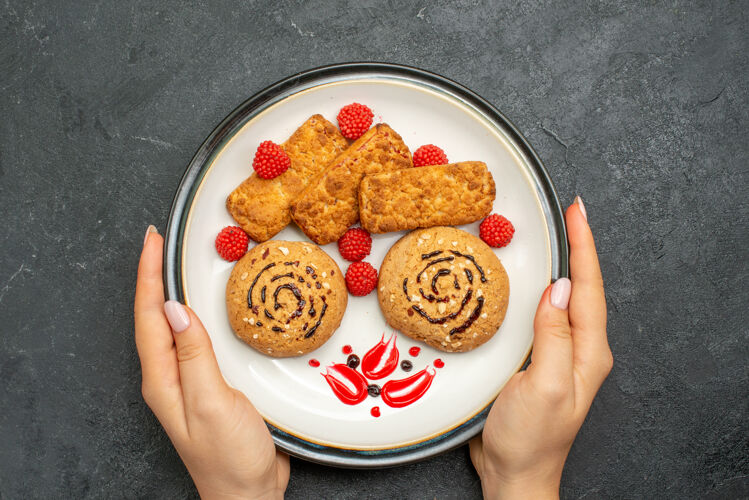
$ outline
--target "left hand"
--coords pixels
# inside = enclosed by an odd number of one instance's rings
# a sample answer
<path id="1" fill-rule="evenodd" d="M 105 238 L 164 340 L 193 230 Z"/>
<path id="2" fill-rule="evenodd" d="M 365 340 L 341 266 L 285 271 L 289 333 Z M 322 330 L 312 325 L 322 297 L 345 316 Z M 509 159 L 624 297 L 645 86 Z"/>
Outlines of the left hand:
<path id="1" fill-rule="evenodd" d="M 276 450 L 272 438 L 262 418 L 244 394 L 228 386 L 221 375 L 208 334 L 194 312 L 175 301 L 164 302 L 162 274 L 163 239 L 151 225 L 147 233 L 139 265 L 135 301 L 135 338 L 142 369 L 142 392 L 145 400 L 164 428 L 186 466 L 202 498 L 282 498 L 289 479 L 289 458 Z"/>

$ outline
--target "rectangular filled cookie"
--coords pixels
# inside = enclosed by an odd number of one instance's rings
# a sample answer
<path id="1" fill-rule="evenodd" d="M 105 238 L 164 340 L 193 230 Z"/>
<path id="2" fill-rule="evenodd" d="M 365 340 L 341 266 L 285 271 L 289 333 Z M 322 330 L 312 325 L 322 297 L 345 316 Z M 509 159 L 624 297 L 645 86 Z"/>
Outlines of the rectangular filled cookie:
<path id="1" fill-rule="evenodd" d="M 256 242 L 262 242 L 271 238 L 283 229 L 290 221 L 290 207 L 292 200 L 340 154 L 346 149 L 348 143 L 336 126 L 317 113 L 304 122 L 281 146 L 290 159 L 290 165 L 287 171 L 272 179 L 262 179 L 254 173 L 240 185 L 227 197 L 226 208 L 241 228 Z"/>
<path id="2" fill-rule="evenodd" d="M 397 133 L 386 124 L 377 124 L 358 139 L 326 169 L 323 174 L 308 186 L 291 205 L 291 217 L 307 236 L 316 243 L 321 245 L 337 241 L 349 227 L 359 221 L 358 195 L 359 185 L 363 176 L 413 167 L 410 151 Z"/>
<path id="3" fill-rule="evenodd" d="M 360 222 L 363 228 L 372 233 L 380 233 L 438 226 L 454 226 L 473 222 L 486 216 L 491 212 L 495 195 L 495 183 L 485 164 L 477 160 L 451 164 L 414 168 L 365 176 L 360 184 L 359 195 Z"/>

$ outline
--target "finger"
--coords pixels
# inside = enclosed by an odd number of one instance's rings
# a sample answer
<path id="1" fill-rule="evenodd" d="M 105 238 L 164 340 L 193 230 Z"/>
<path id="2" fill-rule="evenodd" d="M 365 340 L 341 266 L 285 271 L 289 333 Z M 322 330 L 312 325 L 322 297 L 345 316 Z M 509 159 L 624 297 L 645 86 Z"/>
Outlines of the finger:
<path id="1" fill-rule="evenodd" d="M 608 345 L 606 330 L 606 305 L 602 277 L 593 237 L 586 218 L 586 212 L 579 196 L 566 213 L 567 228 L 570 247 L 570 269 L 572 284 L 572 293 L 570 298 L 569 313 L 570 323 L 572 327 L 576 367 L 589 377 L 595 374 L 597 380 L 610 364 L 610 351 Z"/>
<path id="2" fill-rule="evenodd" d="M 213 416 L 216 406 L 221 405 L 225 402 L 224 398 L 231 398 L 231 392 L 220 372 L 208 334 L 195 313 L 188 308 L 176 301 L 167 301 L 163 306 L 172 330 L 175 343 L 179 373 L 187 418 L 197 417 L 201 418 Z"/>
<path id="3" fill-rule="evenodd" d="M 157 233 L 155 227 L 149 226 L 139 264 L 134 307 L 136 345 L 141 364 L 144 398 L 165 427 L 174 427 L 180 420 L 184 421 L 181 399 L 181 391 L 175 349 L 170 327 L 163 312 L 164 295 L 162 277 L 163 238 Z"/>
<path id="4" fill-rule="evenodd" d="M 566 390 L 572 378 L 573 358 L 573 347 L 567 310 L 570 293 L 570 281 L 566 278 L 561 278 L 545 290 L 538 306 L 534 322 L 534 338 L 532 356 L 532 361 L 526 372 L 526 376 L 530 377 L 535 387 L 549 392 L 551 396 L 561 395 Z"/>

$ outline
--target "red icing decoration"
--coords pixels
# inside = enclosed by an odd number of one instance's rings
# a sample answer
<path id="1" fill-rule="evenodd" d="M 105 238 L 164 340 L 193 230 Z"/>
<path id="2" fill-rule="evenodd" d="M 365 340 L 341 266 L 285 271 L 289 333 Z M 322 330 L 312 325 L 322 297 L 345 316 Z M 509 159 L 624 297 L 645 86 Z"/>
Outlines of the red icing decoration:
<path id="1" fill-rule="evenodd" d="M 373 417 L 380 417 L 381 414 L 380 411 L 379 407 L 376 406 L 372 408 L 370 412 Z"/>
<path id="2" fill-rule="evenodd" d="M 390 380 L 383 385 L 381 392 L 381 396 L 384 402 L 389 406 L 397 408 L 403 407 L 411 404 L 419 399 L 429 388 L 432 382 L 436 372 L 433 368 L 427 366 L 426 368 L 415 374 L 407 378 L 398 380 Z"/>
<path id="3" fill-rule="evenodd" d="M 420 347 L 416 346 L 412 347 L 411 347 L 408 352 L 413 357 L 417 357 L 420 352 Z"/>
<path id="4" fill-rule="evenodd" d="M 352 353 L 353 351 L 352 347 L 349 345 L 345 345 L 342 349 L 343 354 L 345 354 L 347 355 Z"/>
<path id="5" fill-rule="evenodd" d="M 314 359 L 310 359 L 308 363 L 310 367 L 318 367 L 320 366 L 320 362 L 317 360 L 313 358 Z"/>
<path id="6" fill-rule="evenodd" d="M 337 397 L 345 404 L 354 405 L 362 402 L 368 395 L 368 385 L 366 380 L 361 374 L 344 364 L 335 364 L 326 368 L 326 373 L 322 375 L 326 380 Z"/>
<path id="7" fill-rule="evenodd" d="M 396 335 L 393 333 L 387 342 L 384 341 L 384 333 L 381 341 L 365 354 L 362 361 L 362 371 L 367 378 L 372 379 L 380 379 L 389 375 L 396 369 L 399 358 L 399 353 L 396 344 Z"/>
<path id="8" fill-rule="evenodd" d="M 434 366 L 437 368 L 443 368 L 444 366 L 444 362 L 440 359 L 438 358 L 434 360 Z"/>

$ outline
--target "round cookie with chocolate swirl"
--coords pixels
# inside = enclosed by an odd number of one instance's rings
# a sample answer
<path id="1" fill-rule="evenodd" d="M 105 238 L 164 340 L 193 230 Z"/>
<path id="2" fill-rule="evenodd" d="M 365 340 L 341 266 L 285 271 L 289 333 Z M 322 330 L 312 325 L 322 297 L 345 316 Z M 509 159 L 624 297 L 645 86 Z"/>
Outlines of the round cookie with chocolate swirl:
<path id="1" fill-rule="evenodd" d="M 446 352 L 462 352 L 471 350 L 488 341 L 497 331 L 504 319 L 509 299 L 509 280 L 505 269 L 490 247 L 477 237 L 464 231 L 450 227 L 432 227 L 411 232 L 396 242 L 387 254 L 381 267 L 378 288 L 378 298 L 381 309 L 389 325 L 415 339 Z"/>
<path id="2" fill-rule="evenodd" d="M 271 240 L 257 245 L 248 252 L 235 264 L 227 284 L 226 301 L 229 319 L 232 329 L 239 338 L 262 353 L 274 357 L 289 357 L 302 355 L 319 347 L 328 340 L 340 324 L 347 305 L 348 295 L 343 275 L 334 260 L 316 245 L 309 243 Z"/>

